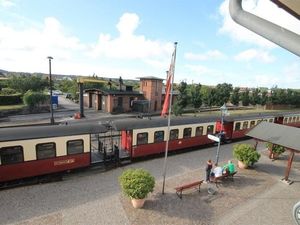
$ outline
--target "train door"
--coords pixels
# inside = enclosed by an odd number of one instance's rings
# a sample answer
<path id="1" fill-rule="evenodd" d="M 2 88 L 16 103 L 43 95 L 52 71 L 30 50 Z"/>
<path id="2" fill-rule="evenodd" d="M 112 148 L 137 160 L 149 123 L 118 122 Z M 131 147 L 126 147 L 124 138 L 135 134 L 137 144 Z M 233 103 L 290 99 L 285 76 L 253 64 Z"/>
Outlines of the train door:
<path id="1" fill-rule="evenodd" d="M 223 141 L 227 140 L 230 140 L 232 137 L 233 126 L 233 122 L 231 122 L 224 120 L 223 123 L 223 127 L 220 120 L 219 119 L 216 123 L 216 132 L 217 134 L 221 132 L 222 129 L 224 134 L 223 138 L 226 139 Z"/>
<path id="2" fill-rule="evenodd" d="M 121 149 L 125 151 L 130 156 L 131 156 L 132 150 L 132 131 L 127 131 L 125 130 L 121 132 Z"/>

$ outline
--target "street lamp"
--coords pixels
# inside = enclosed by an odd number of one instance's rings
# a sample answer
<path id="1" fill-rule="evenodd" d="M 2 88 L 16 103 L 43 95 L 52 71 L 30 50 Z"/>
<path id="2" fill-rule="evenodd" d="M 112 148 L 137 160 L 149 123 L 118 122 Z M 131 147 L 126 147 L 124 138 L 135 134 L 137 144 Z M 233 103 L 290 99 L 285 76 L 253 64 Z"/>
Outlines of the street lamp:
<path id="1" fill-rule="evenodd" d="M 51 116 L 50 121 L 51 125 L 54 125 L 53 109 L 52 98 L 52 81 L 51 66 L 51 60 L 54 58 L 50 56 L 47 57 L 49 61 L 49 78 L 50 94 L 50 110 Z"/>
<path id="2" fill-rule="evenodd" d="M 221 108 L 220 106 L 221 116 L 221 129 L 219 135 L 219 139 L 217 151 L 216 158 L 216 164 L 218 164 L 219 157 L 220 143 L 221 145 L 222 138 L 224 134 L 223 129 L 224 117 L 227 113 L 228 112 L 225 102 Z"/>

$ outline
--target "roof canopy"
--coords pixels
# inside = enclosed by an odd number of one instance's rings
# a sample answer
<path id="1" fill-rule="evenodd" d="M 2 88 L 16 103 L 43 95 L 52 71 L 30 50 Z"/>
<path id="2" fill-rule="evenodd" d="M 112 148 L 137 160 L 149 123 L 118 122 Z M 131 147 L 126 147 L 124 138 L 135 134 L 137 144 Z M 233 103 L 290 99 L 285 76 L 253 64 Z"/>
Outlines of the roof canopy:
<path id="1" fill-rule="evenodd" d="M 257 139 L 275 144 L 294 150 L 295 152 L 300 153 L 300 144 L 299 140 L 300 134 L 300 129 L 298 128 L 283 125 L 279 124 L 271 123 L 263 121 L 256 126 L 247 133 L 246 135 Z"/>
<path id="2" fill-rule="evenodd" d="M 270 0 L 286 11 L 297 18 L 300 19 L 300 1 L 298 0 Z"/>

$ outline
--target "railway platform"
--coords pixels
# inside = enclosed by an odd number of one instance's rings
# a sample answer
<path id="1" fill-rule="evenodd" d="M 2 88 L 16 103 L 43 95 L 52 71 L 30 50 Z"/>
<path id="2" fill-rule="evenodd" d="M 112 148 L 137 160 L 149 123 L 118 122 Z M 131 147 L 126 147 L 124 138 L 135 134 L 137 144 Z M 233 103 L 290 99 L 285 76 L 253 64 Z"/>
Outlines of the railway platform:
<path id="1" fill-rule="evenodd" d="M 290 177 L 295 182 L 291 185 L 287 185 L 279 181 L 284 174 L 287 155 L 282 156 L 280 160 L 272 161 L 268 158 L 267 152 L 263 149 L 261 158 L 253 170 L 239 170 L 233 182 L 223 182 L 213 195 L 208 194 L 206 184 L 201 185 L 201 191 L 186 191 L 181 201 L 177 196 L 173 187 L 204 177 L 204 168 L 207 158 L 213 156 L 215 148 L 214 147 L 173 156 L 168 158 L 167 177 L 164 196 L 161 194 L 162 186 L 162 173 L 163 158 L 153 159 L 129 165 L 105 172 L 94 170 L 73 175 L 60 182 L 30 186 L 1 191 L 0 196 L 1 201 L 0 224 L 34 225 L 43 224 L 136 224 L 166 224 L 179 225 L 183 224 L 240 225 L 256 224 L 261 225 L 293 225 L 292 208 L 300 199 L 300 157 L 296 154 Z M 129 199 L 122 194 L 118 182 L 118 178 L 124 169 L 142 167 L 150 171 L 156 177 L 156 184 L 154 192 L 149 195 L 143 209 L 133 209 Z M 232 144 L 223 146 L 221 154 L 224 164 L 231 156 L 224 153 L 232 149 Z"/>

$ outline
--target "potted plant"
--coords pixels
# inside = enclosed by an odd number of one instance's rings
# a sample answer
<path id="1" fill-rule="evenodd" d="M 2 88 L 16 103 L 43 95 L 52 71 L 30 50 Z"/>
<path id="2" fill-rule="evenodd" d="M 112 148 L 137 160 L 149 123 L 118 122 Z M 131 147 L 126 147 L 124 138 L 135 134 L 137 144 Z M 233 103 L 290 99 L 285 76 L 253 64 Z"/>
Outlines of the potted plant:
<path id="1" fill-rule="evenodd" d="M 266 142 L 266 146 L 270 152 L 269 157 L 271 159 L 277 159 L 279 155 L 283 153 L 285 150 L 286 149 L 282 146 L 278 145 L 268 142 L 267 144 Z"/>
<path id="2" fill-rule="evenodd" d="M 126 196 L 130 197 L 134 208 L 141 208 L 144 204 L 147 194 L 153 191 L 155 183 L 155 178 L 147 171 L 143 169 L 128 169 L 123 172 L 119 178 L 119 180 L 122 190 Z"/>
<path id="3" fill-rule="evenodd" d="M 234 158 L 238 160 L 238 166 L 243 169 L 249 167 L 247 166 L 252 165 L 259 160 L 260 156 L 260 155 L 255 149 L 252 145 L 248 144 L 238 144 L 233 146 L 233 154 Z"/>

